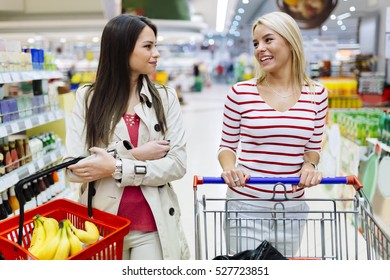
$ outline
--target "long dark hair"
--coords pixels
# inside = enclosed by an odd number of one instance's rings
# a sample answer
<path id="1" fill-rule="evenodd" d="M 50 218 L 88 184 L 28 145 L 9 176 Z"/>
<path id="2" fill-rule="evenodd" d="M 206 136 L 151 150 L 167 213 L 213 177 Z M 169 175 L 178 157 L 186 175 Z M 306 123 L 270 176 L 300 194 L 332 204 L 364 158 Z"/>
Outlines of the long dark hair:
<path id="1" fill-rule="evenodd" d="M 108 145 L 116 125 L 127 110 L 128 103 L 129 99 L 131 70 L 129 64 L 129 59 L 134 49 L 137 40 L 144 27 L 149 26 L 157 37 L 157 28 L 147 17 L 123 14 L 110 20 L 105 27 L 102 34 L 101 43 L 100 54 L 95 83 L 89 89 L 85 104 L 86 108 L 86 139 L 88 147 L 104 145 Z M 143 83 L 143 79 L 146 79 L 149 90 L 152 95 L 152 103 L 155 110 L 157 119 L 164 135 L 166 130 L 166 121 L 163 109 L 161 98 L 158 91 L 148 76 L 149 75 L 140 75 L 137 84 L 137 93 L 139 94 Z M 141 102 L 147 101 L 140 98 Z"/>

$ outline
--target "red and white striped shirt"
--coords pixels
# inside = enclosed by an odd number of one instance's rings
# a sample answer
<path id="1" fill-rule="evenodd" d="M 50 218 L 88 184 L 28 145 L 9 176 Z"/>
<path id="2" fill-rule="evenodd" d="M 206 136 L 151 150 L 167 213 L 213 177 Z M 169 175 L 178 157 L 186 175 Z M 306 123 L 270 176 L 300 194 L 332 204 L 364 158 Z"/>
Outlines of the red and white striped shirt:
<path id="1" fill-rule="evenodd" d="M 228 92 L 224 109 L 222 136 L 219 151 L 228 149 L 237 154 L 238 168 L 243 169 L 254 177 L 294 177 L 301 168 L 304 153 L 309 151 L 320 152 L 323 132 L 325 124 L 328 104 L 328 94 L 326 89 L 318 84 L 315 88 L 315 95 L 309 92 L 309 86 L 303 86 L 299 101 L 288 110 L 284 112 L 276 111 L 264 101 L 258 91 L 255 79 L 236 83 Z M 231 197 L 246 198 L 251 197 L 256 198 L 269 199 L 273 197 L 274 185 L 256 185 L 248 184 L 244 187 L 227 189 Z M 303 190 L 293 193 L 291 185 L 287 186 L 287 198 L 301 198 L 304 194 Z M 275 199 L 284 198 L 284 189 L 278 187 L 275 191 Z"/>

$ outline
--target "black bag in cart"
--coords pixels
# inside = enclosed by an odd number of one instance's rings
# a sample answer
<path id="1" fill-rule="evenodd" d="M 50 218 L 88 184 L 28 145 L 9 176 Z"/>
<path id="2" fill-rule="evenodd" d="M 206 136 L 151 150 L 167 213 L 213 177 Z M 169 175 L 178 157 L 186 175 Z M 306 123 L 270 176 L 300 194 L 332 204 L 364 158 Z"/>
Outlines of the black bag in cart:
<path id="1" fill-rule="evenodd" d="M 246 250 L 235 254 L 231 256 L 227 255 L 223 255 L 217 256 L 212 260 L 287 260 L 287 258 L 285 257 L 274 247 L 266 240 L 264 240 L 256 249 L 252 250 Z"/>

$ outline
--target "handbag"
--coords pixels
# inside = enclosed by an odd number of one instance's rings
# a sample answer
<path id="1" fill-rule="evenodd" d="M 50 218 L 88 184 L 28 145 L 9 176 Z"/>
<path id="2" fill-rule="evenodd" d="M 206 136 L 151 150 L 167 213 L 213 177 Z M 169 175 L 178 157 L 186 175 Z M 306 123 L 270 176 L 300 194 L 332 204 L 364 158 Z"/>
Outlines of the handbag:
<path id="1" fill-rule="evenodd" d="M 271 245 L 271 243 L 266 240 L 265 240 L 255 249 L 251 250 L 247 250 L 237 253 L 233 255 L 222 255 L 214 257 L 213 260 L 287 260 L 287 258 L 282 255 L 276 248 Z"/>

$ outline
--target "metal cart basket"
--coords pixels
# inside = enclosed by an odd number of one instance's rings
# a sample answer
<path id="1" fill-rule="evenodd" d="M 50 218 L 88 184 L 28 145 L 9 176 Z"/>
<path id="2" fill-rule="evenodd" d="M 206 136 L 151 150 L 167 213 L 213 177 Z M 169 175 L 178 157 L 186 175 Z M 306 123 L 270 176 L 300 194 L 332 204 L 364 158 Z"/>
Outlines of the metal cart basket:
<path id="1" fill-rule="evenodd" d="M 197 190 L 199 185 L 208 184 L 225 184 L 221 177 L 206 177 L 194 176 L 194 186 L 195 244 L 195 259 L 211 259 L 222 255 L 226 256 L 246 250 L 255 248 L 264 240 L 270 241 L 272 245 L 276 247 L 279 252 L 289 259 L 316 259 L 327 260 L 390 259 L 390 239 L 375 220 L 368 201 L 362 189 L 362 185 L 355 176 L 323 178 L 320 184 L 339 184 L 352 185 L 356 191 L 354 197 L 349 199 L 332 199 L 328 198 L 310 199 L 290 199 L 286 198 L 279 200 L 273 199 L 269 200 L 252 198 L 245 199 L 207 198 L 205 194 L 199 198 Z M 255 184 L 272 184 L 276 186 L 288 184 L 299 184 L 299 177 L 268 178 L 257 177 L 249 179 L 248 183 Z M 255 203 L 259 201 L 272 203 L 273 207 L 263 211 L 243 210 L 230 207 L 232 203 L 238 202 Z M 303 215 L 289 215 L 286 205 L 294 201 L 308 203 L 311 207 L 302 211 L 296 211 L 292 214 L 305 214 Z M 291 250 L 285 249 L 291 236 L 285 232 L 297 232 L 300 239 L 297 246 Z M 268 228 L 272 227 L 276 230 L 272 232 L 263 231 L 263 227 Z M 264 234 L 260 237 L 254 236 L 254 232 Z"/>
<path id="2" fill-rule="evenodd" d="M 22 179 L 15 185 L 15 189 L 20 205 L 20 214 L 0 222 L 0 258 L 8 260 L 36 260 L 36 257 L 28 251 L 31 241 L 33 229 L 33 217 L 37 214 L 44 216 L 52 217 L 59 221 L 63 219 L 70 219 L 75 226 L 79 228 L 84 228 L 84 222 L 87 220 L 91 221 L 98 227 L 101 238 L 96 242 L 86 247 L 78 253 L 68 258 L 68 260 L 118 260 L 122 259 L 123 242 L 124 237 L 129 231 L 130 220 L 93 208 L 91 202 L 94 189 L 92 185 L 88 186 L 89 199 L 88 207 L 70 200 L 61 198 L 55 199 L 24 212 L 25 199 L 22 191 L 23 185 L 34 180 L 75 163 L 82 158 L 77 158 L 57 165 Z"/>

